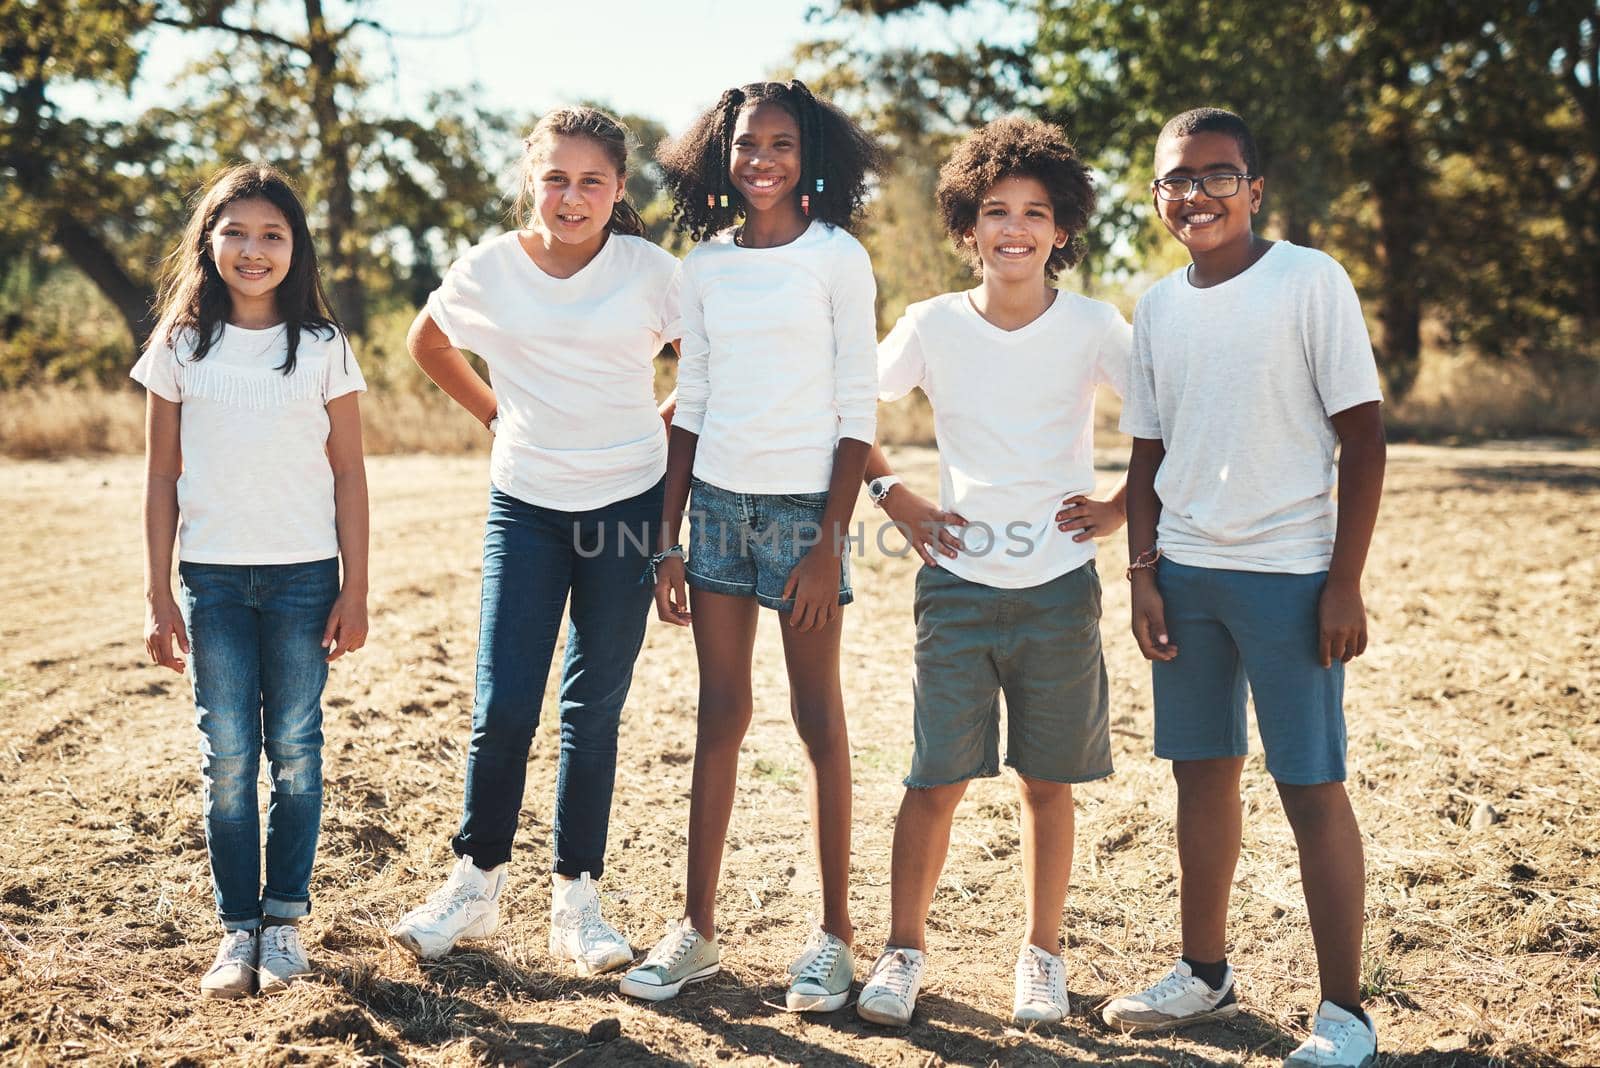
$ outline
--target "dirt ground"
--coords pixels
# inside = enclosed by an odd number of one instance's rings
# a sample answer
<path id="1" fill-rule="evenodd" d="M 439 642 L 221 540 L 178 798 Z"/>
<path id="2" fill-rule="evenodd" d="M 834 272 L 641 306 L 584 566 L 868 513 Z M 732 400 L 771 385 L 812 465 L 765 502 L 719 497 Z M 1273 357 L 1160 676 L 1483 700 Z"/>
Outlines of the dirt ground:
<path id="1" fill-rule="evenodd" d="M 1129 636 L 1120 534 L 1101 551 L 1117 774 L 1078 791 L 1079 837 L 1065 927 L 1074 1015 L 1064 1026 L 1028 1033 L 1009 1027 L 1011 979 L 1022 916 L 1015 786 L 1006 778 L 978 783 L 958 814 L 950 862 L 935 900 L 927 984 L 913 1027 L 896 1033 L 863 1025 L 851 1010 L 805 1019 L 780 1011 L 783 969 L 802 941 L 818 895 L 806 828 L 804 758 L 788 717 L 776 622 L 767 616 L 757 654 L 757 717 L 747 742 L 721 897 L 724 972 L 660 1008 L 620 998 L 613 979 L 572 979 L 546 958 L 547 864 L 556 750 L 544 729 L 535 746 L 505 925 L 496 937 L 424 968 L 385 943 L 382 930 L 444 877 L 458 808 L 469 718 L 486 477 L 482 458 L 385 457 L 373 461 L 372 644 L 337 666 L 327 689 L 325 828 L 305 934 L 319 977 L 278 998 L 204 1003 L 194 993 L 217 940 L 202 832 L 191 700 L 184 680 L 146 665 L 141 646 L 138 459 L 0 462 L 0 1064 L 182 1064 L 777 1063 L 859 1065 L 1276 1062 L 1304 1033 L 1316 980 L 1292 842 L 1257 752 L 1246 773 L 1246 841 L 1234 897 L 1233 949 L 1245 1011 L 1235 1022 L 1156 1039 L 1126 1039 L 1099 1024 L 1098 1007 L 1166 970 L 1178 949 L 1170 773 L 1151 754 L 1148 671 Z M 1451 449 L 1397 446 L 1367 585 L 1374 642 L 1348 681 L 1350 788 L 1368 846 L 1367 988 L 1388 1064 L 1600 1063 L 1600 579 L 1596 569 L 1600 451 L 1516 446 Z M 626 713 L 605 893 L 607 913 L 643 951 L 679 911 L 697 678 L 688 634 L 653 625 Z M 844 666 L 856 778 L 853 906 L 862 976 L 886 931 L 890 831 L 910 753 L 911 562 L 873 552 L 857 563 Z M 915 487 L 933 489 L 932 452 L 908 448 L 898 458 Z"/>

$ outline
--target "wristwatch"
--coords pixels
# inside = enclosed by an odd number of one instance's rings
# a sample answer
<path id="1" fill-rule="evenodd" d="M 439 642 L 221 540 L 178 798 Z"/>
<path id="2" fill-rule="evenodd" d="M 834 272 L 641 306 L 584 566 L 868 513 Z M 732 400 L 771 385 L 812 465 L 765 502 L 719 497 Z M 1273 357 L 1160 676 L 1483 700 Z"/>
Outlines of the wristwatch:
<path id="1" fill-rule="evenodd" d="M 903 480 L 898 475 L 888 474 L 872 480 L 868 485 L 868 492 L 874 506 L 881 508 L 890 491 L 895 486 L 901 484 Z"/>

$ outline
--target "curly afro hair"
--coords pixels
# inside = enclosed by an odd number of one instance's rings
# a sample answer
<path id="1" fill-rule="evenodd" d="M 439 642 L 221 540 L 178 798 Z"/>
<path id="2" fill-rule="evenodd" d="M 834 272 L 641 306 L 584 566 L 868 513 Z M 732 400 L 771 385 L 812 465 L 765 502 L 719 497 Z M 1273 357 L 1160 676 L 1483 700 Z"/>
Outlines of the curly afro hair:
<path id="1" fill-rule="evenodd" d="M 674 203 L 673 222 L 677 228 L 699 242 L 734 224 L 745 211 L 745 202 L 730 178 L 732 135 L 741 111 L 771 101 L 786 109 L 800 128 L 802 172 L 796 196 L 807 195 L 810 216 L 852 231 L 867 193 L 868 177 L 884 169 L 883 150 L 842 111 L 826 101 L 816 99 L 800 80 L 785 82 L 757 82 L 724 92 L 717 103 L 699 117 L 681 137 L 661 144 L 656 156 Z"/>
<path id="2" fill-rule="evenodd" d="M 1069 238 L 1063 247 L 1053 249 L 1046 263 L 1046 276 L 1054 280 L 1062 269 L 1074 267 L 1087 251 L 1084 236 L 1097 199 L 1089 169 L 1077 155 L 1063 130 L 1057 125 L 1019 117 L 1006 117 L 989 123 L 964 138 L 940 170 L 937 197 L 941 218 L 955 247 L 981 277 L 982 265 L 966 236 L 974 228 L 983 196 L 1002 179 L 1019 176 L 1034 178 L 1045 187 L 1052 206 L 1055 226 L 1065 231 Z"/>

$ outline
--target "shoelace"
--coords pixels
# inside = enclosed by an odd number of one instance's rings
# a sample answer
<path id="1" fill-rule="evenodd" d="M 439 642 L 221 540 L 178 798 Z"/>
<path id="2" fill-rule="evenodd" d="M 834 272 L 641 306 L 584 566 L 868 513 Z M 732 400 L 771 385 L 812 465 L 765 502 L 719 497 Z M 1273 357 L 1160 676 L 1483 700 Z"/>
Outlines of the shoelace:
<path id="1" fill-rule="evenodd" d="M 645 966 L 657 965 L 670 969 L 676 966 L 691 949 L 694 941 L 694 935 L 692 931 L 679 928 L 670 934 L 656 945 L 646 957 Z M 676 941 L 669 944 L 669 940 L 675 937 Z"/>
<path id="2" fill-rule="evenodd" d="M 228 933 L 221 945 L 214 966 L 232 964 L 252 964 L 252 937 L 249 931 L 237 931 Z"/>
<path id="3" fill-rule="evenodd" d="M 1057 999 L 1057 986 L 1055 980 L 1055 972 L 1059 966 L 1058 962 L 1052 961 L 1048 962 L 1029 952 L 1027 956 L 1028 963 L 1026 982 L 1027 1001 L 1054 1004 Z"/>
<path id="4" fill-rule="evenodd" d="M 911 957 L 898 950 L 883 956 L 875 966 L 869 982 L 887 987 L 890 991 L 903 1000 L 909 999 L 916 969 Z"/>
<path id="5" fill-rule="evenodd" d="M 1153 1003 L 1184 992 L 1184 987 L 1191 981 L 1173 970 L 1145 993 L 1144 999 Z"/>
<path id="6" fill-rule="evenodd" d="M 270 952 L 282 955 L 291 955 L 298 947 L 297 929 L 291 924 L 278 924 L 265 928 L 262 937 L 262 946 L 263 954 Z"/>
<path id="7" fill-rule="evenodd" d="M 465 883 L 450 881 L 441 887 L 428 897 L 423 905 L 411 915 L 432 921 L 436 921 L 450 915 L 470 900 L 482 896 L 479 891 Z"/>
<path id="8" fill-rule="evenodd" d="M 557 916 L 556 923 L 565 930 L 575 931 L 582 940 L 591 943 L 603 941 L 608 942 L 616 942 L 621 940 L 619 933 L 606 923 L 595 905 L 591 903 L 586 907 L 579 909 L 565 909 Z"/>
<path id="9" fill-rule="evenodd" d="M 831 975 L 843 944 L 839 940 L 830 937 L 818 930 L 813 935 L 802 954 L 789 969 L 797 981 L 808 980 L 823 982 Z"/>
<path id="10" fill-rule="evenodd" d="M 1355 1026 L 1365 1027 L 1359 1020 L 1345 1021 L 1328 1020 L 1319 1015 L 1311 1037 L 1311 1043 L 1322 1052 L 1337 1054 L 1353 1038 Z"/>

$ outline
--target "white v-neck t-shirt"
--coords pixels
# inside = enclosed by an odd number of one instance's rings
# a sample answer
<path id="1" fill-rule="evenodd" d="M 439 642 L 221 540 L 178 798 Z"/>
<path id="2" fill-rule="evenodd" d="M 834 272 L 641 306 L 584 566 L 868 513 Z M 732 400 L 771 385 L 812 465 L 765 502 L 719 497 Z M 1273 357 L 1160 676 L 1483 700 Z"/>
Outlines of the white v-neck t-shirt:
<path id="1" fill-rule="evenodd" d="M 880 399 L 891 402 L 918 386 L 932 403 L 940 472 L 940 507 L 965 517 L 964 548 L 954 560 L 940 556 L 940 566 L 969 581 L 1010 589 L 1038 586 L 1083 565 L 1097 554 L 1094 541 L 1073 542 L 1074 531 L 1060 532 L 1054 519 L 1065 497 L 1092 493 L 1095 483 L 1093 442 L 1096 387 L 1104 382 L 1121 397 L 1127 388 L 1131 328 L 1115 306 L 1059 290 L 1049 308 L 1027 325 L 1009 332 L 983 319 L 966 292 L 949 293 L 911 305 L 878 349 Z"/>
<path id="2" fill-rule="evenodd" d="M 286 326 L 257 330 L 226 325 L 203 359 L 193 361 L 194 334 L 186 330 L 173 341 L 154 339 L 133 368 L 130 376 L 160 398 L 179 404 L 182 471 L 176 487 L 180 517 L 178 558 L 181 562 L 234 565 L 276 565 L 326 560 L 338 555 L 333 476 L 326 449 L 330 426 L 326 405 L 332 400 L 367 387 L 344 335 L 336 331 L 301 330 L 293 372 L 283 374 L 288 335 Z"/>
<path id="3" fill-rule="evenodd" d="M 476 353 L 487 364 L 500 418 L 489 465 L 492 485 L 508 495 L 538 506 L 567 511 L 589 510 L 627 499 L 652 487 L 666 472 L 666 436 L 654 395 L 654 357 L 679 334 L 675 285 L 676 257 L 643 238 L 612 233 L 592 260 L 570 278 L 556 278 L 544 272 L 526 253 L 515 231 L 486 239 L 455 262 L 428 301 L 426 310 L 453 346 Z"/>

